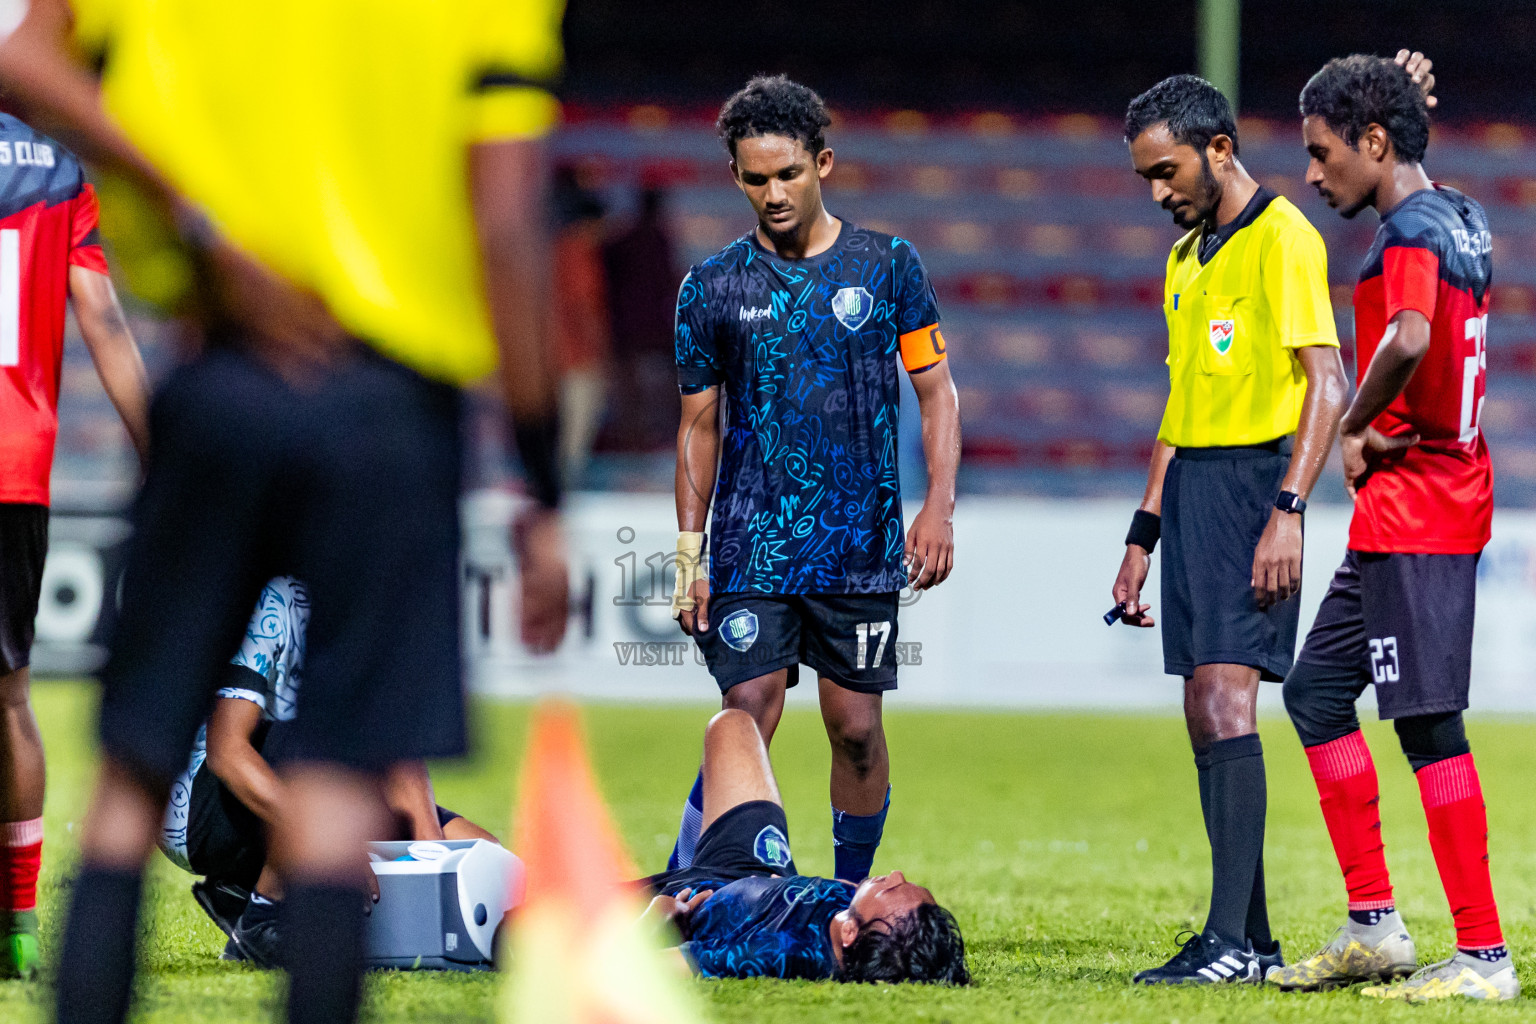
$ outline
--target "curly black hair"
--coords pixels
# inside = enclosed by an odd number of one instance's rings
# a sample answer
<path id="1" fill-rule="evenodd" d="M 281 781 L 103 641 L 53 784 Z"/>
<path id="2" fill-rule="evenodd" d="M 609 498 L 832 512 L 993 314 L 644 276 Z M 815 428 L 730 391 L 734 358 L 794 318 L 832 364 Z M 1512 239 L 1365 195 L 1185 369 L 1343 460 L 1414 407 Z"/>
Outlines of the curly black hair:
<path id="1" fill-rule="evenodd" d="M 812 90 L 782 75 L 753 77 L 743 88 L 728 99 L 721 109 L 716 124 L 717 133 L 734 158 L 740 139 L 771 135 L 787 137 L 801 142 L 813 156 L 825 148 L 824 130 L 832 123 L 822 98 Z"/>
<path id="2" fill-rule="evenodd" d="M 1202 153 L 1214 137 L 1224 134 L 1232 139 L 1234 156 L 1238 154 L 1238 138 L 1235 117 L 1230 103 L 1218 89 L 1206 80 L 1194 75 L 1184 74 L 1166 78 L 1132 100 L 1125 115 L 1124 131 L 1126 143 L 1132 142 L 1144 132 L 1159 124 L 1165 124 L 1175 143 L 1191 146 Z"/>
<path id="3" fill-rule="evenodd" d="M 935 904 L 922 904 L 885 927 L 878 927 L 879 922 L 866 923 L 856 938 L 844 951 L 841 979 L 852 982 L 918 982 L 968 985 L 971 981 L 965 958 L 964 941 L 957 923 L 951 912 Z"/>
<path id="4" fill-rule="evenodd" d="M 1366 54 L 1356 54 L 1331 60 L 1307 82 L 1300 95 L 1300 109 L 1303 116 L 1319 116 L 1335 134 L 1353 148 L 1371 124 L 1381 125 L 1391 141 L 1398 159 L 1406 163 L 1421 163 L 1427 147 L 1430 124 L 1428 108 L 1419 86 L 1414 84 L 1408 71 L 1390 59 Z"/>

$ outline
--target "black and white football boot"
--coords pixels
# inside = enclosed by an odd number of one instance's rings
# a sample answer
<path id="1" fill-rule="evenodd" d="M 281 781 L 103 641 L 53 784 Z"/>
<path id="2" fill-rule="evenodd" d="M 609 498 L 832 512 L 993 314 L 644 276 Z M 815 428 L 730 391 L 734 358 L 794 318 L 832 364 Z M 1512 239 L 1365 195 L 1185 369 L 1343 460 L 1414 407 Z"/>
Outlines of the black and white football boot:
<path id="1" fill-rule="evenodd" d="M 1162 966 L 1146 970 L 1135 975 L 1134 982 L 1142 984 L 1187 984 L 1262 983 L 1265 968 L 1259 956 L 1250 949 L 1236 946 L 1209 930 L 1200 934 L 1182 932 L 1176 941 L 1183 940 L 1180 951 Z"/>

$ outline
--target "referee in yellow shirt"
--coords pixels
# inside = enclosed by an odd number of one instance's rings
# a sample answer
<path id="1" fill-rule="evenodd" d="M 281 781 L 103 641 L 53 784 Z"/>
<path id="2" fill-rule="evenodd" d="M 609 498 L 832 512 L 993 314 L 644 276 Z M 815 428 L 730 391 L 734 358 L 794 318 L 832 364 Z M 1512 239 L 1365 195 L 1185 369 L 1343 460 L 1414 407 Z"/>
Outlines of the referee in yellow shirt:
<path id="1" fill-rule="evenodd" d="M 1184 706 L 1212 858 L 1212 890 L 1208 922 L 1166 964 L 1135 976 L 1143 984 L 1257 982 L 1282 958 L 1268 926 L 1262 864 L 1267 787 L 1256 721 L 1258 681 L 1281 681 L 1291 666 L 1297 629 L 1305 505 L 1333 443 L 1347 391 L 1328 291 L 1324 242 L 1291 202 L 1259 186 L 1239 162 L 1236 125 L 1230 105 L 1217 89 L 1198 77 L 1169 77 L 1130 103 L 1124 128 L 1136 172 L 1151 184 L 1152 197 L 1187 231 L 1169 254 L 1165 292 L 1171 391 L 1150 466 L 1146 493 L 1134 518 L 1113 592 L 1129 625 L 1155 625 L 1141 594 L 1156 541 L 1163 538 L 1161 619 L 1166 673 L 1184 678 Z"/>
<path id="2" fill-rule="evenodd" d="M 168 796 L 264 581 L 281 573 L 303 578 L 313 599 L 300 714 L 264 751 L 280 763 L 282 816 L 269 845 L 286 887 L 275 949 L 289 973 L 288 1020 L 331 1024 L 355 1019 L 361 987 L 366 839 L 382 833 L 381 777 L 398 761 L 461 754 L 466 746 L 459 624 L 460 387 L 502 365 L 505 396 L 539 508 L 518 525 L 526 642 L 550 649 L 565 628 L 566 577 L 557 517 L 552 377 L 544 368 L 544 136 L 558 113 L 547 86 L 560 68 L 560 5 L 552 0 L 265 0 L 262 4 L 174 0 L 32 0 L 23 23 L 0 47 L 0 79 L 85 156 L 129 179 L 180 243 L 195 291 L 178 303 L 205 327 L 201 350 L 172 373 L 153 401 L 148 475 L 137 502 L 120 619 L 104 674 L 100 729 L 103 763 L 82 834 L 82 856 L 58 967 L 58 1022 L 122 1022 L 128 1010 L 141 879 Z M 73 58 L 105 57 L 100 88 Z"/>

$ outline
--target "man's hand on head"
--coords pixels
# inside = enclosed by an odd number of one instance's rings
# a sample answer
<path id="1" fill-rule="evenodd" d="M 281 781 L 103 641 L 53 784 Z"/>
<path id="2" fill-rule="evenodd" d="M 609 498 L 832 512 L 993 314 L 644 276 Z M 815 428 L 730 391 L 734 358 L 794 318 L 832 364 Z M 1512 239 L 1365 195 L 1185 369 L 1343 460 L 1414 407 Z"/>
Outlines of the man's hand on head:
<path id="1" fill-rule="evenodd" d="M 1437 80 L 1431 71 L 1433 66 L 1432 61 L 1421 52 L 1404 49 L 1399 50 L 1394 61 L 1407 70 L 1413 82 L 1418 85 L 1425 99 L 1426 106 L 1431 109 L 1437 107 L 1438 99 L 1432 93 Z"/>

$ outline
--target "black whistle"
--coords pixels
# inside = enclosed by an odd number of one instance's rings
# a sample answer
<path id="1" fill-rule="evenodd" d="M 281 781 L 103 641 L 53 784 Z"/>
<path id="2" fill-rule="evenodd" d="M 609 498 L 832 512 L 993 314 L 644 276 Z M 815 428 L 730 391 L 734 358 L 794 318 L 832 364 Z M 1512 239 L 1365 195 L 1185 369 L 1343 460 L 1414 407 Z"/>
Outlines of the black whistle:
<path id="1" fill-rule="evenodd" d="M 1114 625 L 1126 611 L 1126 603 L 1122 601 L 1118 603 L 1111 609 L 1103 615 L 1104 622 L 1108 626 Z"/>

